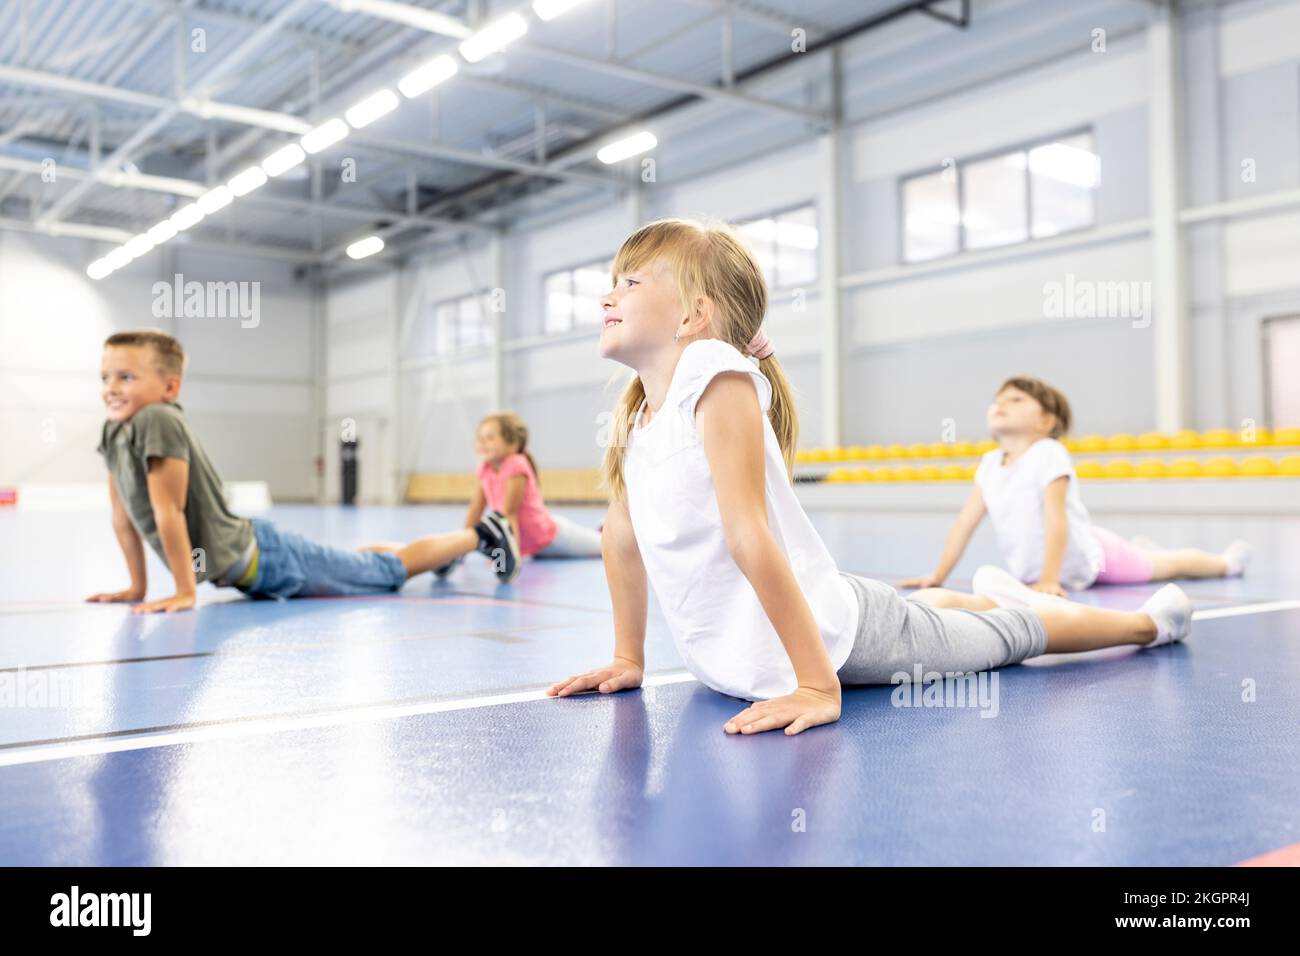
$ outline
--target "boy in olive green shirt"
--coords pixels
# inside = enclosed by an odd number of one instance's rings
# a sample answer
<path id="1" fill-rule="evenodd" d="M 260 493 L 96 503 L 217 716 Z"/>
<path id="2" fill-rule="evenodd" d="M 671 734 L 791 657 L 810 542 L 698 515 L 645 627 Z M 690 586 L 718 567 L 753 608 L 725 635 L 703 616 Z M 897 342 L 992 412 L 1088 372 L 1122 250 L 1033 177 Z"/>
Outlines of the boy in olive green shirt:
<path id="1" fill-rule="evenodd" d="M 207 580 L 219 586 L 233 586 L 253 595 L 274 598 L 367 593 L 398 589 L 411 575 L 443 567 L 461 555 L 477 549 L 493 560 L 499 579 L 509 582 L 517 575 L 521 559 L 510 521 L 491 511 L 473 528 L 421 538 L 401 548 L 351 551 L 320 545 L 261 520 L 240 518 L 227 508 L 220 479 L 177 405 L 185 364 L 185 354 L 178 340 L 158 330 L 117 333 L 106 340 L 101 369 L 102 395 L 108 413 L 98 450 L 108 467 L 113 526 L 127 563 L 131 584 L 126 590 L 93 595 L 90 602 L 142 602 L 147 586 L 143 541 L 147 541 L 169 568 L 175 581 L 175 595 L 135 606 L 136 613 L 180 611 L 194 606 L 197 583 Z"/>

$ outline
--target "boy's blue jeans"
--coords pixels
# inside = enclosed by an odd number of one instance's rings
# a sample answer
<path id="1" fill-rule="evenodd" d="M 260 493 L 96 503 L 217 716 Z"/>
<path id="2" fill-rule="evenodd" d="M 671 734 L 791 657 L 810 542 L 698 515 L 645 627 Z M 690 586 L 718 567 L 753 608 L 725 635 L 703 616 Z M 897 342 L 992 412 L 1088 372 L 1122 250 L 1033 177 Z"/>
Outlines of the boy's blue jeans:
<path id="1" fill-rule="evenodd" d="M 315 543 L 298 534 L 281 530 L 268 520 L 253 518 L 253 524 L 259 553 L 256 576 L 246 592 L 253 596 L 276 598 L 349 595 L 395 590 L 401 587 L 407 579 L 405 567 L 395 554 L 351 551 Z"/>

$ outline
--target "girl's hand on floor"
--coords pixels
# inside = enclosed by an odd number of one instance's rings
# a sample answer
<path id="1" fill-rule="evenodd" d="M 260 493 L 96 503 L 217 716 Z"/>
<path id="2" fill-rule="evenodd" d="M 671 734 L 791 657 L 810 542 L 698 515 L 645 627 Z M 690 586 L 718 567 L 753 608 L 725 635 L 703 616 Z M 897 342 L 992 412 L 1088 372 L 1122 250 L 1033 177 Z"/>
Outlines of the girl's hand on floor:
<path id="1" fill-rule="evenodd" d="M 728 721 L 724 728 L 728 734 L 753 734 L 784 727 L 786 735 L 795 735 L 811 727 L 836 721 L 840 717 L 841 704 L 838 690 L 834 693 L 800 687 L 793 694 L 755 703 Z"/>
<path id="2" fill-rule="evenodd" d="M 109 603 L 132 602 L 142 600 L 145 592 L 127 589 L 117 592 L 106 592 L 93 595 L 85 599 L 89 603 Z"/>
<path id="3" fill-rule="evenodd" d="M 192 609 L 195 605 L 195 594 L 175 595 L 171 597 L 138 605 L 131 610 L 136 614 L 161 613 L 169 613 Z"/>
<path id="4" fill-rule="evenodd" d="M 905 580 L 898 583 L 897 586 L 900 589 L 922 589 L 942 586 L 943 581 L 932 576 L 924 576 Z"/>
<path id="5" fill-rule="evenodd" d="M 564 697 L 594 689 L 604 694 L 641 687 L 643 679 L 643 667 L 635 662 L 616 657 L 610 665 L 567 678 L 551 686 L 547 692 L 548 696 Z"/>
<path id="6" fill-rule="evenodd" d="M 1032 585 L 1032 589 L 1047 594 L 1063 598 L 1067 597 L 1067 593 L 1058 582 L 1052 581 L 1041 580 Z"/>

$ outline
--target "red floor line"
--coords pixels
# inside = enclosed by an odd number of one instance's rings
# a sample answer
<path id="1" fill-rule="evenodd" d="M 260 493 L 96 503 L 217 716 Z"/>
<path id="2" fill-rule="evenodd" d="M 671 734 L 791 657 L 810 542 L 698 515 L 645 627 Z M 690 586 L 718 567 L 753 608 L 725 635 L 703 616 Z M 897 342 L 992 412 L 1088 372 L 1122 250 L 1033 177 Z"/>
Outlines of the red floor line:
<path id="1" fill-rule="evenodd" d="M 1266 867 L 1300 867 L 1300 843 L 1295 843 L 1233 864 L 1237 866 Z"/>

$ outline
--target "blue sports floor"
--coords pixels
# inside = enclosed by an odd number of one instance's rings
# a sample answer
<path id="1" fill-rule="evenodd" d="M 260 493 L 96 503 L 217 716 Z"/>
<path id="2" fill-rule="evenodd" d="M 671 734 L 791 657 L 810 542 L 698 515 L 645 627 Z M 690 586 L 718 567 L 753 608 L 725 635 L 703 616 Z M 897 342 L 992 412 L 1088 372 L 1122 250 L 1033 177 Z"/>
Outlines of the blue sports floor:
<path id="1" fill-rule="evenodd" d="M 1246 579 L 1187 584 L 1202 618 L 1182 645 L 1049 657 L 998 672 L 995 717 L 990 707 L 897 707 L 890 687 L 846 689 L 841 722 L 797 736 L 729 737 L 721 726 L 745 705 L 699 686 L 684 670 L 661 618 L 652 609 L 644 690 L 607 697 L 541 699 L 551 682 L 608 661 L 613 643 L 608 600 L 600 561 L 531 562 L 514 585 L 500 587 L 476 556 L 446 584 L 418 577 L 397 596 L 262 603 L 204 586 L 199 611 L 166 617 L 132 617 L 123 606 L 84 606 L 85 595 L 124 586 L 127 578 L 106 514 L 0 512 L 0 865 L 481 863 L 506 864 L 944 864 L 1229 865 L 1300 843 L 1300 528 L 1295 519 L 1115 517 L 1107 526 L 1167 543 L 1219 548 L 1236 535 L 1253 541 L 1257 557 Z M 891 580 L 930 570 L 951 516 L 813 512 L 842 569 Z M 342 509 L 289 506 L 270 515 L 283 526 L 344 547 L 458 527 L 461 508 Z M 964 586 L 976 564 L 996 558 L 990 534 L 983 528 L 952 585 Z M 1083 596 L 1106 606 L 1134 608 L 1152 588 L 1114 588 Z M 170 594 L 170 578 L 151 555 L 151 596 Z M 596 509 L 559 509 L 594 527 Z"/>

